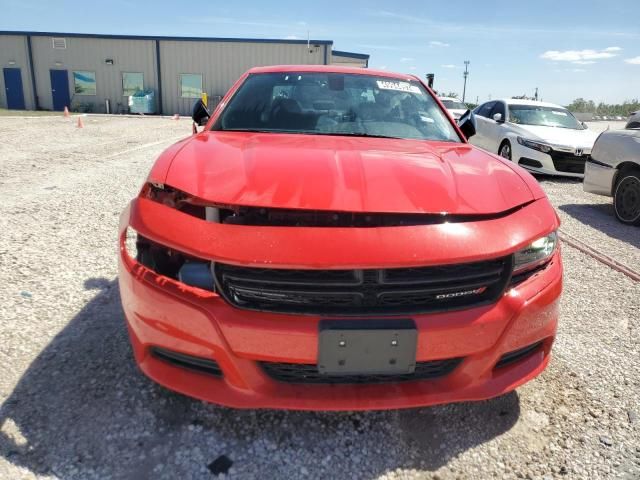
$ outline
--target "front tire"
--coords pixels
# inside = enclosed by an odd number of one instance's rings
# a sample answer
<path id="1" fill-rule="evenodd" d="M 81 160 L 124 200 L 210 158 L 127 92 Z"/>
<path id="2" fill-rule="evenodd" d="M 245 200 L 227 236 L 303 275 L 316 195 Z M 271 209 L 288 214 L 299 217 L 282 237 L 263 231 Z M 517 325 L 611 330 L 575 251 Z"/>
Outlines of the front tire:
<path id="1" fill-rule="evenodd" d="M 502 142 L 498 151 L 498 154 L 502 157 L 510 161 L 512 160 L 512 151 L 510 141 L 506 140 Z"/>
<path id="2" fill-rule="evenodd" d="M 618 182 L 615 189 L 613 202 L 616 218 L 621 222 L 628 225 L 640 225 L 640 170 L 633 170 L 629 172 L 625 172 Z"/>

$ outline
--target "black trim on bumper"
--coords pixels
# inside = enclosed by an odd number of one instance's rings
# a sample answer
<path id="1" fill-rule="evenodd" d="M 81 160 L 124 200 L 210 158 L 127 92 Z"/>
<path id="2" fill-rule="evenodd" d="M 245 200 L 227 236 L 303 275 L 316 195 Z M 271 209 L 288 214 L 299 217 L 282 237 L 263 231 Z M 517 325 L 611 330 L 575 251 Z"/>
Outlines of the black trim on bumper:
<path id="1" fill-rule="evenodd" d="M 615 168 L 612 166 L 594 159 L 591 157 L 590 156 L 587 160 L 587 163 L 592 163 L 592 164 L 607 168 L 611 169 Z"/>
<path id="2" fill-rule="evenodd" d="M 324 375 L 319 372 L 316 364 L 301 364 L 266 362 L 260 362 L 260 366 L 267 375 L 274 380 L 287 383 L 316 384 L 363 384 L 386 383 L 426 380 L 436 379 L 450 374 L 462 362 L 463 358 L 448 359 L 423 362 L 416 362 L 415 372 L 408 374 L 397 374 L 383 375 L 377 374 L 351 375 Z"/>
<path id="3" fill-rule="evenodd" d="M 524 167 L 537 168 L 543 168 L 543 166 L 541 162 L 540 161 L 524 157 L 521 157 L 518 162 L 518 164 Z"/>
<path id="4" fill-rule="evenodd" d="M 223 375 L 222 371 L 218 364 L 215 360 L 188 355 L 159 347 L 151 347 L 150 352 L 154 357 L 177 367 L 183 368 L 219 377 Z"/>
<path id="5" fill-rule="evenodd" d="M 512 364 L 524 359 L 531 355 L 535 352 L 543 345 L 543 341 L 540 341 L 520 349 L 504 354 L 495 365 L 495 369 L 501 368 Z"/>

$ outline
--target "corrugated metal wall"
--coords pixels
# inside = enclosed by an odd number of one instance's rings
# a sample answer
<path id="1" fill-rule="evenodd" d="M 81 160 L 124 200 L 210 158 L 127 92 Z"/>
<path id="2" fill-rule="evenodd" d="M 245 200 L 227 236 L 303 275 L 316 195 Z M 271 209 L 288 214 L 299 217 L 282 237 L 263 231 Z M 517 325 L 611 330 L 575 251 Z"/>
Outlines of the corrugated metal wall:
<path id="1" fill-rule="evenodd" d="M 222 96 L 245 71 L 255 66 L 287 64 L 323 64 L 325 60 L 325 48 L 330 49 L 330 46 L 322 45 L 315 47 L 312 43 L 311 54 L 305 44 L 230 42 L 176 41 L 160 41 L 163 100 L 165 114 L 190 114 L 195 99 L 180 97 L 179 75 L 186 73 L 203 74 L 203 90 L 210 96 Z"/>
<path id="2" fill-rule="evenodd" d="M 156 46 L 160 51 L 162 114 L 190 114 L 195 99 L 181 97 L 179 77 L 183 73 L 202 74 L 204 91 L 212 98 L 223 95 L 245 71 L 255 66 L 286 64 L 331 64 L 331 42 L 325 41 L 316 44 L 312 41 L 309 49 L 305 41 L 205 39 L 180 39 L 157 37 L 146 38 L 89 36 L 57 34 L 1 32 L 0 37 L 0 65 L 21 67 L 27 109 L 35 108 L 27 48 L 28 34 L 31 39 L 36 88 L 40 108 L 51 110 L 53 105 L 50 70 L 67 70 L 72 109 L 83 109 L 89 106 L 92 112 L 105 112 L 105 99 L 110 99 L 112 113 L 120 112 L 119 104 L 127 111 L 128 99 L 123 96 L 122 72 L 139 72 L 144 74 L 144 86 L 158 92 Z M 95 72 L 96 84 L 96 95 L 74 94 L 73 70 Z M 66 39 L 66 48 L 53 48 L 53 37 Z M 7 105 L 3 87 L 0 97 L 0 106 Z M 113 60 L 113 64 L 106 63 L 107 59 Z"/>
<path id="3" fill-rule="evenodd" d="M 105 112 L 105 99 L 110 99 L 112 111 L 117 111 L 119 102 L 127 109 L 127 98 L 123 96 L 122 85 L 122 72 L 140 72 L 144 74 L 145 88 L 157 89 L 157 80 L 155 57 L 155 42 L 150 40 L 109 39 L 66 37 L 66 49 L 54 49 L 51 36 L 32 36 L 32 49 L 37 91 L 41 108 L 53 109 L 49 69 L 66 69 L 69 73 L 69 85 L 72 107 L 76 107 L 82 104 L 92 104 L 95 112 Z M 73 70 L 96 72 L 96 95 L 74 95 Z M 115 63 L 111 66 L 105 63 L 105 59 L 112 59 Z"/>
<path id="4" fill-rule="evenodd" d="M 20 68 L 25 102 L 27 108 L 34 109 L 34 103 L 28 57 L 27 41 L 27 37 L 23 35 L 2 35 L 0 38 L 0 108 L 7 108 L 7 101 L 4 80 L 4 76 L 1 70 L 5 68 Z"/>
<path id="5" fill-rule="evenodd" d="M 337 54 L 333 53 L 331 57 L 331 64 L 336 65 L 348 67 L 352 67 L 365 68 L 367 67 L 367 59 L 359 59 L 351 57 L 337 55 Z"/>

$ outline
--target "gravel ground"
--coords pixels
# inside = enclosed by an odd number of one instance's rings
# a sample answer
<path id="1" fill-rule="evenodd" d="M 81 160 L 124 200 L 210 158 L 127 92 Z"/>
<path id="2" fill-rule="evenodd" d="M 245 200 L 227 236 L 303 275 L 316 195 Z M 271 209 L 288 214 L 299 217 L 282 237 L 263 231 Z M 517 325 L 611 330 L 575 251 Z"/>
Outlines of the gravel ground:
<path id="1" fill-rule="evenodd" d="M 168 143 L 189 133 L 190 122 L 165 119 L 86 118 L 84 130 L 75 128 L 74 120 L 53 117 L 19 120 L 0 117 L 0 232 L 0 283 L 0 479 L 211 478 L 226 456 L 232 463 L 226 478 L 437 479 L 550 478 L 640 478 L 640 285 L 566 245 L 564 249 L 566 283 L 559 334 L 551 365 L 541 377 L 513 393 L 491 401 L 388 412 L 358 413 L 312 413 L 269 411 L 236 411 L 191 400 L 155 385 L 137 372 L 125 332 L 116 279 L 115 234 L 120 211 L 137 192 L 154 158 Z M 617 225 L 611 216 L 609 199 L 583 194 L 580 183 L 543 179 L 543 184 L 562 217 L 565 231 L 638 269 L 638 229 Z"/>

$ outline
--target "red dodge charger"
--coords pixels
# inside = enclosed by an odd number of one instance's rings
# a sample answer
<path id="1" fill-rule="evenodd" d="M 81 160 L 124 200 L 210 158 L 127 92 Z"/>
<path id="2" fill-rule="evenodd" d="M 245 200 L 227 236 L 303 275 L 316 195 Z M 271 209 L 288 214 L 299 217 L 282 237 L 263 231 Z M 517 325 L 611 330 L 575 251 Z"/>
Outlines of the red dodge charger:
<path id="1" fill-rule="evenodd" d="M 135 358 L 144 373 L 164 386 L 193 397 L 233 407 L 326 410 L 390 409 L 485 399 L 507 393 L 541 373 L 547 365 L 556 331 L 563 270 L 556 233 L 560 221 L 535 179 L 517 165 L 466 143 L 475 130 L 475 118 L 468 111 L 456 125 L 432 91 L 416 76 L 371 70 L 328 66 L 281 66 L 252 69 L 240 78 L 211 115 L 200 101 L 194 108 L 194 121 L 205 128 L 161 153 L 140 193 L 122 213 L 119 240 L 120 290 Z"/>

